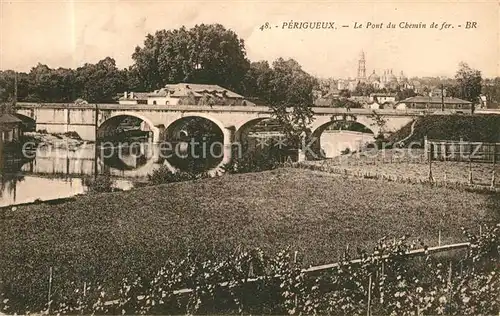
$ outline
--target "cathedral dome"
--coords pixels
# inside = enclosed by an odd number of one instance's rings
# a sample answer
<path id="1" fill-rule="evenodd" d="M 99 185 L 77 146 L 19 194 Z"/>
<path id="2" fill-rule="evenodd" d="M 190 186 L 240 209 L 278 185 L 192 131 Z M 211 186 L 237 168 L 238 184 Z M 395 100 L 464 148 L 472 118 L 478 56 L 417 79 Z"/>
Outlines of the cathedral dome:
<path id="1" fill-rule="evenodd" d="M 392 69 L 387 75 L 387 81 L 390 82 L 397 82 L 397 78 L 396 77 L 392 72 Z"/>
<path id="2" fill-rule="evenodd" d="M 402 70 L 399 77 L 399 81 L 402 82 L 406 82 L 408 81 L 406 76 L 404 74 Z"/>
<path id="3" fill-rule="evenodd" d="M 379 76 L 375 73 L 375 69 L 372 74 L 368 77 L 368 80 L 371 82 L 380 81 L 380 76 Z"/>

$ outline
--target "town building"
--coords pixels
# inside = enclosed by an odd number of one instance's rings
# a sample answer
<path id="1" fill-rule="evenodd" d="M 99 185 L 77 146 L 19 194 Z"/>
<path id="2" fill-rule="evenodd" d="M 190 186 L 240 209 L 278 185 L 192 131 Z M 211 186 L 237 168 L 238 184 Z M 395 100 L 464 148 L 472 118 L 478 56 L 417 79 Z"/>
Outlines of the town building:
<path id="1" fill-rule="evenodd" d="M 387 89 L 394 89 L 398 88 L 403 89 L 414 89 L 413 83 L 411 83 L 401 70 L 399 77 L 394 74 L 392 69 L 385 69 L 382 75 L 378 75 L 374 69 L 367 78 L 366 71 L 366 57 L 363 50 L 358 61 L 357 77 L 354 79 L 349 78 L 342 80 L 338 80 L 337 85 L 337 89 L 342 90 L 347 89 L 353 92 L 359 83 L 366 83 L 371 85 L 378 90 L 386 88 Z"/>
<path id="2" fill-rule="evenodd" d="M 122 97 L 119 98 L 119 104 L 138 104 L 161 105 L 235 105 L 253 105 L 253 103 L 244 99 L 244 97 L 234 92 L 217 85 L 194 84 L 188 83 L 179 83 L 177 84 L 168 84 L 163 88 L 150 92 L 124 92 Z"/>
<path id="3" fill-rule="evenodd" d="M 22 120 L 11 114 L 4 114 L 0 115 L 0 140 L 3 143 L 7 143 L 14 142 L 18 141 L 21 137 L 23 133 L 23 124 Z"/>
<path id="4" fill-rule="evenodd" d="M 370 101 L 375 102 L 382 104 L 387 102 L 395 104 L 397 95 L 394 93 L 373 93 L 371 94 L 370 95 Z"/>
<path id="5" fill-rule="evenodd" d="M 437 110 L 442 108 L 444 104 L 444 109 L 448 111 L 455 112 L 470 112 L 472 109 L 472 103 L 468 101 L 456 98 L 450 97 L 423 96 L 422 96 L 415 96 L 403 100 L 397 103 L 396 108 L 399 109 L 433 109 Z"/>

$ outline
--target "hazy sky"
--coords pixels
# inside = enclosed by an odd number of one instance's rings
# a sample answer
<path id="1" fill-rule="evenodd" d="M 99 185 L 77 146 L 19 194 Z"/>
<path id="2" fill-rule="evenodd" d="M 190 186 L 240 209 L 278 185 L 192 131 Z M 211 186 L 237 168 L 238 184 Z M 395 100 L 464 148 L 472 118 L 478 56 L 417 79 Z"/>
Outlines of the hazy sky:
<path id="1" fill-rule="evenodd" d="M 243 1 L 98 1 L 12 1 L 0 0 L 0 69 L 14 69 L 20 71 L 27 71 L 39 62 L 55 67 L 77 67 L 86 62 L 94 63 L 108 56 L 113 57 L 120 68 L 126 67 L 132 63 L 131 55 L 136 45 L 142 45 L 146 34 L 161 29 L 173 29 L 183 25 L 190 27 L 202 23 L 220 23 L 236 32 L 245 42 L 248 58 L 253 61 L 264 59 L 271 61 L 278 57 L 293 57 L 310 73 L 324 77 L 339 77 L 356 76 L 357 61 L 361 50 L 365 50 L 368 75 L 374 69 L 380 74 L 386 68 L 392 68 L 395 74 L 402 70 L 409 76 L 444 75 L 454 75 L 460 61 L 465 61 L 488 77 L 500 76 L 500 6 L 498 1 L 379 1 L 275 1 L 271 2 Z M 338 30 L 282 29 L 283 22 L 335 22 Z M 353 29 L 355 21 L 365 26 L 367 22 L 384 23 L 383 29 Z M 426 23 L 427 29 L 399 29 L 399 22 Z M 429 28 L 431 22 L 452 24 L 455 28 L 443 30 Z M 477 22 L 477 29 L 464 29 L 467 20 Z M 267 21 L 274 27 L 270 30 L 260 31 L 259 27 Z M 390 22 L 397 24 L 394 30 L 385 27 Z M 349 24 L 349 29 L 340 26 Z"/>

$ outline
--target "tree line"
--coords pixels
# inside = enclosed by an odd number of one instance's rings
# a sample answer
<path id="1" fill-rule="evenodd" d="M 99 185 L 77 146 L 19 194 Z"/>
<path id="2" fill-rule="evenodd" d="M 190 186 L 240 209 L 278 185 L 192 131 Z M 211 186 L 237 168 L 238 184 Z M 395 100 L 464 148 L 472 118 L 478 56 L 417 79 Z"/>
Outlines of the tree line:
<path id="1" fill-rule="evenodd" d="M 265 103 L 287 102 L 312 104 L 312 89 L 316 82 L 314 77 L 305 72 L 295 60 L 279 58 L 270 65 L 267 61 L 252 62 L 247 58 L 244 42 L 232 31 L 219 24 L 201 24 L 189 29 L 183 27 L 173 30 L 160 30 L 147 35 L 142 46 L 137 46 L 132 54 L 133 64 L 127 68 L 119 69 L 114 59 L 107 57 L 94 64 L 88 63 L 75 69 L 65 68 L 51 68 L 47 65 L 39 63 L 28 72 L 0 71 L 0 102 L 12 102 L 17 94 L 17 101 L 34 102 L 73 102 L 78 99 L 83 99 L 91 103 L 116 102 L 117 95 L 124 91 L 136 91 L 147 92 L 164 87 L 168 83 L 184 82 L 206 84 L 216 84 L 246 96 L 258 99 Z"/>

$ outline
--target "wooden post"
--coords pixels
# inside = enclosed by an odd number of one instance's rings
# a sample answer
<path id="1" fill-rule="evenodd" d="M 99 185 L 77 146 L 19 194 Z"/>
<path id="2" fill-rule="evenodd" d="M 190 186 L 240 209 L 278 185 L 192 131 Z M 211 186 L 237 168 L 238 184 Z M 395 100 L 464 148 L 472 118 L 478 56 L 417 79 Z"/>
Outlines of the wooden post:
<path id="1" fill-rule="evenodd" d="M 473 148 L 472 143 L 470 143 L 470 147 L 469 160 L 469 184 L 473 185 L 472 168 L 472 156 Z"/>
<path id="2" fill-rule="evenodd" d="M 438 246 L 441 246 L 441 229 L 439 229 L 438 234 Z"/>
<path id="3" fill-rule="evenodd" d="M 451 260 L 449 264 L 448 279 L 448 298 L 447 302 L 448 308 L 451 306 L 452 290 L 452 263 Z"/>
<path id="4" fill-rule="evenodd" d="M 429 174 L 428 172 L 429 182 L 433 183 L 431 182 L 435 181 L 433 180 L 432 169 L 433 148 L 432 144 L 429 144 L 429 159 L 428 157 L 429 163 Z"/>
<path id="5" fill-rule="evenodd" d="M 496 162 L 496 156 L 497 152 L 496 147 L 497 149 L 496 143 L 494 143 L 493 146 L 493 168 L 495 168 Z"/>
<path id="6" fill-rule="evenodd" d="M 370 272 L 368 283 L 368 290 L 367 307 L 367 316 L 370 316 L 371 314 L 371 295 L 372 279 L 372 275 Z"/>
<path id="7" fill-rule="evenodd" d="M 98 104 L 96 104 L 95 107 L 95 141 L 94 145 L 95 149 L 94 156 L 94 180 L 98 179 L 97 178 L 98 170 L 98 117 L 99 113 Z"/>
<path id="8" fill-rule="evenodd" d="M 50 314 L 51 300 L 52 281 L 53 275 L 53 269 L 51 266 L 49 269 L 49 276 L 48 291 L 48 295 L 47 300 L 48 298 L 47 310 L 47 314 Z"/>

